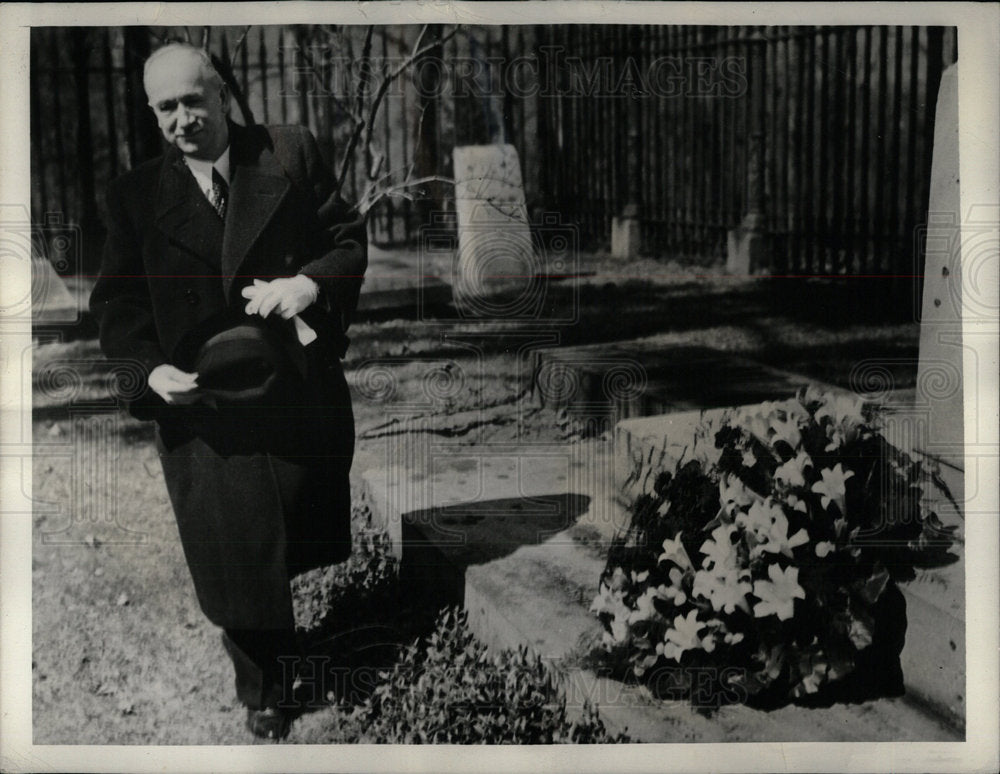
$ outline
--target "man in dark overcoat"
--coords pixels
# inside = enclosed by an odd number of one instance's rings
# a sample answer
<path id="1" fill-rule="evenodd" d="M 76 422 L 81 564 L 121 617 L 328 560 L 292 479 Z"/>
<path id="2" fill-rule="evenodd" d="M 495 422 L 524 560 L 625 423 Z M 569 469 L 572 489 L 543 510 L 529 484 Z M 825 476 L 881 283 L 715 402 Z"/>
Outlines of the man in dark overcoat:
<path id="1" fill-rule="evenodd" d="M 237 696 L 248 709 L 247 726 L 258 736 L 280 737 L 287 733 L 290 716 L 286 710 L 297 648 L 289 578 L 298 571 L 347 558 L 350 551 L 349 473 L 355 441 L 350 396 L 340 361 L 348 342 L 345 334 L 367 264 L 364 220 L 341 200 L 309 130 L 299 127 L 242 127 L 229 120 L 230 94 L 205 53 L 187 44 L 169 44 L 147 60 L 143 85 L 168 145 L 164 155 L 141 165 L 109 184 L 107 198 L 108 233 L 100 276 L 90 298 L 106 356 L 138 362 L 147 376 L 147 389 L 128 406 L 134 417 L 157 422 L 156 441 L 172 506 L 200 605 L 208 618 L 223 629 L 223 643 L 235 667 Z M 278 389 L 243 402 L 219 400 L 198 379 L 199 348 L 214 334 L 252 319 L 288 358 Z M 243 372 L 232 377 L 252 381 L 255 374 Z"/>

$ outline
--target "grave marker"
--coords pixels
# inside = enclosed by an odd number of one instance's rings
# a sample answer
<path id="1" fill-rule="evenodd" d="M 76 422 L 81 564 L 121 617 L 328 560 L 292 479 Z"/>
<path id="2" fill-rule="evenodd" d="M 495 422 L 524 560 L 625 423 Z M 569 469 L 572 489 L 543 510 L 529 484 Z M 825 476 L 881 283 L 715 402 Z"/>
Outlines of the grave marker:
<path id="1" fill-rule="evenodd" d="M 513 145 L 456 146 L 454 154 L 456 212 L 458 220 L 458 248 L 453 289 L 460 299 L 473 300 L 499 288 L 528 287 L 542 271 L 532 244 L 518 154 Z"/>

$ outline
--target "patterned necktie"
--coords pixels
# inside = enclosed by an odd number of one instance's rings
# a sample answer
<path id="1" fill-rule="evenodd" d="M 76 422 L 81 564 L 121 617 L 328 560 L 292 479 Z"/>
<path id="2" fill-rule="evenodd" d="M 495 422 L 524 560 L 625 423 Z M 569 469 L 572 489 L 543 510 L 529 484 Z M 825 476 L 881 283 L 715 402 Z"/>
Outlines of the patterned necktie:
<path id="1" fill-rule="evenodd" d="M 227 206 L 228 192 L 228 186 L 225 180 L 217 169 L 213 166 L 212 173 L 212 187 L 210 201 L 220 218 L 224 220 Z"/>

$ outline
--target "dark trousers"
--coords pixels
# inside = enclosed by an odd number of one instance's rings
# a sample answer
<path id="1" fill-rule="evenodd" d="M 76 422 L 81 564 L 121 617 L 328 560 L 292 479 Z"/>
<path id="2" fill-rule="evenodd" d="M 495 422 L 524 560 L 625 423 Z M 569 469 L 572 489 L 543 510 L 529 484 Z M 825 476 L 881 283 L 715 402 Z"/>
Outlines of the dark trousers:
<path id="1" fill-rule="evenodd" d="M 301 652 L 292 629 L 264 630 L 226 629 L 222 633 L 222 642 L 233 663 L 237 698 L 249 709 L 258 710 L 270 707 L 293 706 L 293 685 L 296 671 L 301 661 Z"/>

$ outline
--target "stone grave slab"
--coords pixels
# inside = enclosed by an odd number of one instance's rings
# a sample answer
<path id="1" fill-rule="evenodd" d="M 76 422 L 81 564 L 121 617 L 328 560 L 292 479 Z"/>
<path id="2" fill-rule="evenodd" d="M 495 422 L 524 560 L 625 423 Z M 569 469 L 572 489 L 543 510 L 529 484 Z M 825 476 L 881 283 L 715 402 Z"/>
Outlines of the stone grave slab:
<path id="1" fill-rule="evenodd" d="M 654 338 L 611 343 L 542 349 L 533 352 L 533 389 L 541 405 L 588 413 L 613 411 L 618 418 L 655 415 L 702 408 L 715 408 L 791 397 L 808 382 L 830 391 L 838 388 L 732 354 L 705 347 L 685 345 L 665 345 Z"/>
<path id="2" fill-rule="evenodd" d="M 711 719 L 698 714 L 685 702 L 655 701 L 646 690 L 603 677 L 579 665 L 578 658 L 599 642 L 601 626 L 588 609 L 604 564 L 606 539 L 627 523 L 627 513 L 613 502 L 609 488 L 614 447 L 610 440 L 591 440 L 576 444 L 527 446 L 443 447 L 388 487 L 385 472 L 371 467 L 363 478 L 375 517 L 398 523 L 403 545 L 402 573 L 405 587 L 427 586 L 443 604 L 464 604 L 475 633 L 493 649 L 528 645 L 561 672 L 571 713 L 581 710 L 584 699 L 597 704 L 609 729 L 627 731 L 643 742 L 693 741 L 737 741 L 956 740 L 956 730 L 903 699 L 887 699 L 856 706 L 838 705 L 821 709 L 785 708 L 770 713 L 741 706 L 724 707 Z M 412 508 L 394 516 L 386 508 L 400 508 L 399 491 L 405 491 Z"/>

